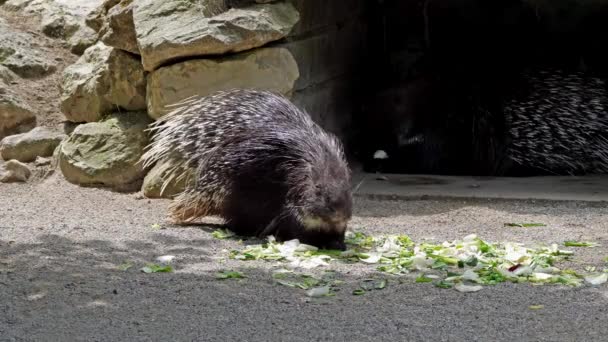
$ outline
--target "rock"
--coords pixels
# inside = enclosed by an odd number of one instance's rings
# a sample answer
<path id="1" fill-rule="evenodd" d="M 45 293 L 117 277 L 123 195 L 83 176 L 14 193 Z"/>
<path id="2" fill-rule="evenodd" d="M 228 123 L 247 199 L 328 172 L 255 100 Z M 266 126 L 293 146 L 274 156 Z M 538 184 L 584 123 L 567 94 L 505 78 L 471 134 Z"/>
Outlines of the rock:
<path id="1" fill-rule="evenodd" d="M 252 51 L 217 59 L 200 59 L 187 61 L 158 69 L 148 76 L 148 113 L 152 118 L 156 119 L 167 113 L 166 106 L 182 100 L 193 95 L 207 95 L 215 91 L 233 88 L 254 88 L 271 90 L 289 96 L 299 75 L 297 64 L 289 51 L 282 48 L 260 48 Z"/>
<path id="2" fill-rule="evenodd" d="M 0 65 L 0 84 L 4 83 L 8 84 L 14 81 L 18 76 L 13 72 L 11 70 L 4 66 Z"/>
<path id="3" fill-rule="evenodd" d="M 97 39 L 96 32 L 86 25 L 85 20 L 89 14 L 95 10 L 102 2 L 102 0 L 8 0 L 3 7 L 4 9 L 39 18 L 40 22 L 40 31 L 49 37 L 62 39 L 68 42 L 70 49 L 73 53 L 80 54 L 88 47 L 94 44 Z"/>
<path id="4" fill-rule="evenodd" d="M 77 127 L 69 138 L 60 144 L 58 154 L 58 165 L 64 176 L 69 182 L 85 186 L 96 186 L 109 187 L 119 190 L 128 191 L 140 188 L 145 174 L 142 165 L 139 161 L 145 148 L 149 142 L 148 134 L 145 130 L 151 121 L 144 111 L 143 112 L 113 113 L 105 121 L 83 124 Z"/>
<path id="5" fill-rule="evenodd" d="M 107 12 L 122 0 L 104 0 L 101 5 L 100 5 L 87 15 L 85 19 L 85 24 L 96 32 L 100 31 L 106 19 Z"/>
<path id="6" fill-rule="evenodd" d="M 192 1 L 170 0 L 163 1 L 149 0 L 138 0 L 133 10 L 134 25 L 145 71 L 151 71 L 170 61 L 190 57 L 225 54 L 252 49 L 286 37 L 299 19 L 298 13 L 291 3 L 285 2 L 266 4 L 255 4 L 240 8 L 221 8 L 224 1 L 210 0 Z"/>
<path id="7" fill-rule="evenodd" d="M 139 48 L 137 44 L 137 40 L 133 20 L 133 8 L 135 3 L 131 0 L 122 0 L 121 2 L 110 9 L 107 14 L 104 24 L 99 32 L 100 40 L 104 42 L 107 45 L 136 54 L 139 54 Z"/>
<path id="8" fill-rule="evenodd" d="M 29 179 L 31 175 L 31 171 L 27 165 L 15 160 L 10 160 L 0 165 L 0 182 L 6 183 L 15 182 L 25 182 Z"/>
<path id="9" fill-rule="evenodd" d="M 5 136 L 27 132 L 36 126 L 36 118 L 30 107 L 15 94 L 10 90 L 0 86 L 0 139 L 3 139 Z"/>
<path id="10" fill-rule="evenodd" d="M 98 41 L 98 37 L 97 32 L 88 27 L 84 27 L 74 33 L 67 41 L 70 48 L 70 52 L 76 55 L 82 55 L 86 49 L 94 45 Z"/>
<path id="11" fill-rule="evenodd" d="M 59 38 L 66 39 L 70 37 L 79 30 L 80 26 L 77 19 L 75 17 L 67 15 L 59 11 L 50 11 L 44 13 L 41 19 L 41 31 L 47 36 L 53 38 Z"/>
<path id="12" fill-rule="evenodd" d="M 56 71 L 56 65 L 52 62 L 40 51 L 30 45 L 34 39 L 32 35 L 12 29 L 5 21 L 0 18 L 0 65 L 9 69 L 20 77 L 27 78 L 44 77 Z"/>
<path id="13" fill-rule="evenodd" d="M 64 121 L 63 124 L 63 128 L 64 134 L 69 135 L 75 130 L 75 128 L 83 123 L 67 121 Z"/>
<path id="14" fill-rule="evenodd" d="M 54 150 L 66 136 L 66 135 L 52 131 L 44 127 L 36 127 L 28 132 L 9 136 L 6 137 L 0 141 L 0 156 L 5 160 L 9 160 L 13 159 L 22 162 L 31 162 L 35 160 L 37 156 L 44 157 L 52 156 Z"/>
<path id="15" fill-rule="evenodd" d="M 187 174 L 182 178 L 171 180 L 162 190 L 162 187 L 167 177 L 166 173 L 167 169 L 160 166 L 161 165 L 155 165 L 148 173 L 143 180 L 142 191 L 143 195 L 148 198 L 172 198 L 184 190 L 185 186 L 189 179 L 187 177 L 191 177 L 191 173 Z"/>
<path id="16" fill-rule="evenodd" d="M 98 121 L 102 116 L 118 109 L 123 109 L 127 111 L 138 111 L 146 108 L 146 79 L 141 64 L 137 58 L 123 51 L 109 47 L 99 42 L 93 46 L 87 49 L 77 62 L 69 66 L 64 70 L 62 83 L 61 110 L 69 121 L 78 122 L 91 122 Z"/>
<path id="17" fill-rule="evenodd" d="M 34 162 L 34 165 L 39 167 L 42 166 L 46 166 L 51 164 L 52 160 L 51 158 L 48 158 L 37 156 Z"/>

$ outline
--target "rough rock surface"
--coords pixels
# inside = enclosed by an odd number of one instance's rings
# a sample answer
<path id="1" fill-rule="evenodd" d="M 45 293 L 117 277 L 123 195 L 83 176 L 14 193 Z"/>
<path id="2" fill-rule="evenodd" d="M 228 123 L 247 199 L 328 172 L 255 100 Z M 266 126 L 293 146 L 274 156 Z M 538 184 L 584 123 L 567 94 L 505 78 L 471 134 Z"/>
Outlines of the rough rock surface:
<path id="1" fill-rule="evenodd" d="M 110 9 L 122 0 L 103 0 L 101 4 L 98 6 L 86 16 L 85 21 L 86 25 L 95 31 L 95 32 L 99 32 L 103 25 L 107 14 Z"/>
<path id="2" fill-rule="evenodd" d="M 82 185 L 110 187 L 119 190 L 130 190 L 139 189 L 144 176 L 144 171 L 139 160 L 145 148 L 149 142 L 148 134 L 145 130 L 151 121 L 145 112 L 124 112 L 111 114 L 108 119 L 98 122 L 84 124 L 77 127 L 68 139 L 62 142 L 59 146 L 58 156 L 59 166 L 64 176 L 69 182 Z"/>
<path id="3" fill-rule="evenodd" d="M 156 119 L 167 113 L 167 106 L 194 95 L 207 95 L 215 91 L 233 88 L 255 88 L 272 90 L 289 96 L 299 75 L 298 67 L 292 55 L 287 49 L 279 48 L 260 48 L 252 51 L 215 59 L 203 59 L 191 60 L 158 69 L 148 76 L 147 98 L 148 102 L 148 112 L 151 117 Z"/>
<path id="4" fill-rule="evenodd" d="M 29 179 L 31 175 L 31 171 L 27 165 L 15 160 L 10 160 L 4 163 L 0 163 L 0 182 L 4 183 L 19 182 L 25 182 Z"/>
<path id="5" fill-rule="evenodd" d="M 64 70 L 62 85 L 61 110 L 69 121 L 78 122 L 92 122 L 97 121 L 104 115 L 119 108 L 128 111 L 134 111 L 146 109 L 145 93 L 146 83 L 144 72 L 138 59 L 127 53 L 99 42 L 93 46 L 87 49 L 77 62 Z"/>
<path id="6" fill-rule="evenodd" d="M 9 84 L 15 80 L 18 76 L 13 72 L 11 70 L 4 66 L 0 65 L 0 84 L 4 83 Z"/>
<path id="7" fill-rule="evenodd" d="M 106 18 L 99 32 L 100 41 L 102 41 L 107 45 L 136 54 L 139 54 L 139 48 L 137 44 L 137 40 L 133 20 L 133 9 L 136 3 L 132 0 L 122 0 L 121 2 L 110 8 L 106 15 Z"/>
<path id="8" fill-rule="evenodd" d="M 27 132 L 36 126 L 36 117 L 29 106 L 16 94 L 8 89 L 0 83 L 0 139 L 2 139 L 6 136 L 16 134 Z"/>
<path id="9" fill-rule="evenodd" d="M 102 0 L 8 0 L 4 6 L 5 10 L 21 13 L 38 17 L 40 21 L 40 30 L 45 34 L 50 37 L 63 39 L 67 41 L 73 53 L 80 54 L 88 47 L 96 42 L 96 32 L 86 25 L 85 21 L 86 17 L 98 7 L 102 2 Z"/>
<path id="10" fill-rule="evenodd" d="M 138 0 L 133 10 L 133 20 L 145 70 L 151 71 L 168 62 L 181 58 L 232 53 L 259 47 L 287 36 L 299 19 L 299 14 L 290 2 L 256 4 L 239 8 L 222 8 L 223 1 L 192 1 L 170 0 L 165 1 L 147 0 Z"/>
<path id="11" fill-rule="evenodd" d="M 21 77 L 30 78 L 44 77 L 56 71 L 56 65 L 44 56 L 42 52 L 31 45 L 33 38 L 30 34 L 16 31 L 7 24 L 6 21 L 0 18 L 0 64 L 6 67 Z"/>
<path id="12" fill-rule="evenodd" d="M 45 127 L 36 127 L 28 132 L 9 136 L 6 137 L 0 141 L 0 156 L 5 160 L 9 160 L 14 159 L 23 162 L 30 162 L 36 160 L 37 157 L 46 157 L 51 156 L 56 148 L 67 135 L 52 131 Z"/>
<path id="13" fill-rule="evenodd" d="M 142 190 L 144 196 L 148 198 L 172 198 L 184 190 L 187 179 L 188 176 L 170 181 L 163 190 L 162 186 L 166 179 L 166 169 L 156 165 L 147 174 L 143 181 Z"/>

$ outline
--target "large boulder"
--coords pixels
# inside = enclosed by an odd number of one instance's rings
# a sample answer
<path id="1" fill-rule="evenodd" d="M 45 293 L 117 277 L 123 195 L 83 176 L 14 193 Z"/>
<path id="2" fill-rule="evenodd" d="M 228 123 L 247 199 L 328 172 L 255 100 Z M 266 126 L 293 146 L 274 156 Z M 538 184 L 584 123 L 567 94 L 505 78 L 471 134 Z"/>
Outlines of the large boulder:
<path id="1" fill-rule="evenodd" d="M 10 160 L 4 163 L 0 162 L 0 182 L 4 183 L 19 182 L 26 182 L 30 177 L 32 173 L 27 165 L 15 160 Z"/>
<path id="2" fill-rule="evenodd" d="M 36 127 L 28 132 L 9 136 L 6 137 L 0 141 L 0 156 L 5 160 L 13 159 L 23 162 L 32 162 L 38 157 L 47 157 L 52 156 L 54 150 L 66 136 L 61 133 L 55 132 L 45 127 Z"/>
<path id="3" fill-rule="evenodd" d="M 186 61 L 158 69 L 148 76 L 147 98 L 148 102 L 148 113 L 155 120 L 168 112 L 166 106 L 180 101 L 194 95 L 204 96 L 216 91 L 234 88 L 254 88 L 271 90 L 289 96 L 299 75 L 298 67 L 292 55 L 287 49 L 279 48 L 260 48 L 252 51 L 215 59 L 199 59 Z"/>
<path id="4" fill-rule="evenodd" d="M 57 69 L 56 64 L 48 59 L 42 52 L 31 45 L 31 43 L 34 39 L 31 34 L 14 30 L 7 22 L 0 18 L 0 65 L 9 69 L 14 73 L 24 78 L 32 78 L 43 77 L 53 73 Z"/>
<path id="5" fill-rule="evenodd" d="M 105 120 L 98 122 L 83 124 L 77 127 L 68 139 L 64 140 L 60 145 L 57 155 L 60 168 L 64 176 L 69 182 L 85 186 L 94 186 L 109 187 L 119 190 L 135 190 L 140 188 L 144 175 L 143 165 L 139 161 L 145 148 L 149 142 L 149 136 L 145 130 L 151 121 L 145 112 L 129 112 L 125 113 L 113 113 Z"/>
<path id="6" fill-rule="evenodd" d="M 64 69 L 62 84 L 61 110 L 68 120 L 74 122 L 91 122 L 98 121 L 104 115 L 118 109 L 129 111 L 138 111 L 146 108 L 146 78 L 139 59 L 130 54 L 99 42 L 93 46 L 87 49 L 77 62 Z"/>
<path id="7" fill-rule="evenodd" d="M 122 0 L 122 1 L 109 9 L 104 22 L 100 29 L 99 34 L 100 40 L 104 42 L 107 45 L 136 54 L 139 54 L 139 50 L 133 20 L 133 9 L 136 3 L 132 0 Z"/>
<path id="8" fill-rule="evenodd" d="M 3 139 L 5 136 L 27 132 L 36 126 L 36 117 L 32 111 L 31 107 L 24 102 L 19 96 L 10 90 L 0 82 L 0 139 Z"/>
<path id="9" fill-rule="evenodd" d="M 290 2 L 282 2 L 263 4 L 257 4 L 236 8 L 227 8 L 226 1 L 218 0 L 184 1 L 180 0 L 158 1 L 154 0 L 138 0 L 133 10 L 133 20 L 143 64 L 145 70 L 151 71 L 168 62 L 183 58 L 232 53 L 252 49 L 286 37 L 299 19 L 299 14 Z"/>

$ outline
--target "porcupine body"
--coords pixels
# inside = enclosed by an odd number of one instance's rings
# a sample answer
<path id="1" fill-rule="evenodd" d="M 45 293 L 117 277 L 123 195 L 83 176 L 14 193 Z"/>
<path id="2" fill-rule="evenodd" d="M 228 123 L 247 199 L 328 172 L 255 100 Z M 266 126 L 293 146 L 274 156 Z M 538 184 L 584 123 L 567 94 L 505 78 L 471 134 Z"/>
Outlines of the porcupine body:
<path id="1" fill-rule="evenodd" d="M 323 248 L 344 249 L 344 236 L 351 213 L 352 200 L 349 170 L 340 140 L 317 125 L 306 112 L 299 109 L 283 96 L 267 91 L 244 89 L 220 91 L 204 97 L 194 97 L 178 103 L 172 111 L 155 122 L 150 129 L 154 133 L 152 142 L 143 157 L 146 165 L 159 164 L 170 176 L 166 182 L 175 177 L 187 177 L 185 190 L 175 198 L 169 209 L 172 219 L 184 223 L 208 216 L 221 216 L 229 229 L 240 235 L 262 237 L 273 234 L 279 241 L 294 239 Z M 184 170 L 192 172 L 189 178 Z"/>
<path id="2" fill-rule="evenodd" d="M 543 70 L 526 77 L 528 92 L 506 103 L 504 114 L 509 137 L 504 154 L 516 165 L 538 170 L 541 173 L 563 175 L 572 175 L 602 173 L 608 172 L 608 95 L 604 83 L 601 79 L 588 76 L 581 72 L 565 72 L 557 70 Z"/>
<path id="3" fill-rule="evenodd" d="M 453 86 L 437 82 L 427 88 L 425 105 L 421 109 L 410 106 L 395 107 L 400 111 L 392 114 L 393 120 L 392 127 L 396 128 L 392 157 L 398 161 L 393 164 L 399 164 L 392 172 L 468 174 L 503 176 L 549 175 L 576 175 L 608 172 L 608 97 L 604 83 L 601 79 L 588 76 L 581 72 L 567 72 L 555 69 L 543 69 L 525 73 L 498 91 L 485 89 L 474 91 L 470 88 Z M 404 86 L 402 91 L 392 96 L 397 103 L 408 103 L 413 91 Z"/>

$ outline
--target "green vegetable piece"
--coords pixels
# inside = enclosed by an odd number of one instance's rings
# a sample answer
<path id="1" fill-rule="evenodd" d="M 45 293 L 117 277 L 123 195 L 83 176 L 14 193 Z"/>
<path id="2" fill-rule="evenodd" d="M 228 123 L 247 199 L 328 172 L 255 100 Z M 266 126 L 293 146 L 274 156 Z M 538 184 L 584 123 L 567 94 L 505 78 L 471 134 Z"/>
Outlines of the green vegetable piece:
<path id="1" fill-rule="evenodd" d="M 597 244 L 592 242 L 571 241 L 570 241 L 565 241 L 564 244 L 564 246 L 569 247 L 593 247 L 597 246 Z"/>
<path id="2" fill-rule="evenodd" d="M 423 275 L 418 276 L 415 281 L 417 283 L 426 283 L 431 282 L 434 280 L 431 278 L 426 277 L 423 273 Z"/>
<path id="3" fill-rule="evenodd" d="M 216 273 L 216 279 L 239 279 L 246 278 L 244 274 L 238 271 L 229 271 L 225 270 Z"/>
<path id="4" fill-rule="evenodd" d="M 361 295 L 365 294 L 366 291 L 363 289 L 357 289 L 353 291 L 352 294 L 355 295 Z"/>
<path id="5" fill-rule="evenodd" d="M 469 256 L 464 262 L 467 266 L 476 267 L 478 263 L 478 259 L 474 256 Z"/>
<path id="6" fill-rule="evenodd" d="M 219 239 L 226 239 L 234 236 L 236 235 L 232 232 L 228 230 L 224 229 L 217 229 L 219 230 L 215 230 L 212 234 L 213 237 Z"/>
<path id="7" fill-rule="evenodd" d="M 453 286 L 453 284 L 445 281 L 440 281 L 434 284 L 436 285 L 434 286 L 445 289 L 452 288 Z"/>
<path id="8" fill-rule="evenodd" d="M 133 265 L 129 263 L 125 263 L 118 266 L 118 270 L 125 271 L 132 267 Z"/>
<path id="9" fill-rule="evenodd" d="M 170 265 L 166 265 L 162 266 L 154 264 L 150 264 L 140 269 L 145 273 L 164 273 L 171 272 L 174 270 L 173 269 Z"/>

